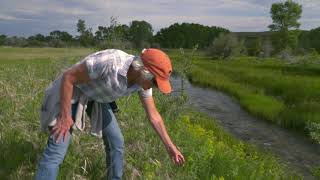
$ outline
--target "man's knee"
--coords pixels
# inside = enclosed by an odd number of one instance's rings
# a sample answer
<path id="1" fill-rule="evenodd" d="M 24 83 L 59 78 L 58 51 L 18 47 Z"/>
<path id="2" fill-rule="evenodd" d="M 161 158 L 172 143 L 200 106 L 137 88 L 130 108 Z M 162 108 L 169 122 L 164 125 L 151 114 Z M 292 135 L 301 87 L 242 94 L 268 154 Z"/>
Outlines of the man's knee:
<path id="1" fill-rule="evenodd" d="M 61 164 L 64 158 L 68 148 L 70 142 L 68 141 L 71 141 L 71 137 L 69 137 L 63 141 L 62 141 L 58 143 L 55 142 L 53 137 L 51 135 L 48 140 L 47 148 L 45 150 L 43 154 L 43 158 L 40 162 L 40 163 L 50 165 L 56 166 Z M 70 136 L 70 134 L 68 135 Z"/>
<path id="2" fill-rule="evenodd" d="M 120 151 L 122 152 L 124 148 L 124 138 L 122 134 L 123 133 L 114 133 L 116 134 L 108 133 L 103 133 L 103 137 L 105 145 L 106 146 L 108 146 L 110 150 L 115 150 Z"/>
<path id="3" fill-rule="evenodd" d="M 124 146 L 124 138 L 122 134 L 119 136 L 116 137 L 118 138 L 115 138 L 113 143 L 114 145 L 115 150 L 123 152 Z"/>

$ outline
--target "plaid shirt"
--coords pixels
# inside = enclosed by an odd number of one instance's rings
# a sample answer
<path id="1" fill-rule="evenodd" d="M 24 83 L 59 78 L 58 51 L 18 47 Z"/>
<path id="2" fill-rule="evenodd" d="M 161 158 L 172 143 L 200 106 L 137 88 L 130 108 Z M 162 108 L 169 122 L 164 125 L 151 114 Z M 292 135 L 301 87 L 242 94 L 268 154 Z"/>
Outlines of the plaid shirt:
<path id="1" fill-rule="evenodd" d="M 127 85 L 127 73 L 130 66 L 135 57 L 124 52 L 120 50 L 112 49 L 108 49 L 106 50 L 100 51 L 92 54 L 84 58 L 80 63 L 84 63 L 87 67 L 90 80 L 91 79 L 88 83 L 76 85 L 83 93 L 91 99 L 98 102 L 103 103 L 111 102 L 115 100 L 120 97 L 128 95 L 136 91 L 139 91 L 139 94 L 143 97 L 148 97 L 152 96 L 152 89 L 144 90 L 139 85 L 135 84 L 128 88 Z"/>

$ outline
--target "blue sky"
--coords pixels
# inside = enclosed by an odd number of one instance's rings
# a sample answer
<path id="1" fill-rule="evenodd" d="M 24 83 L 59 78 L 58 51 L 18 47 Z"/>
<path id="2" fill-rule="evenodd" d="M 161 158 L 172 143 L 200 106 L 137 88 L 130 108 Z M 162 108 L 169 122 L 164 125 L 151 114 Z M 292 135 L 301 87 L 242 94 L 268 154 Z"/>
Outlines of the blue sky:
<path id="1" fill-rule="evenodd" d="M 267 26 L 272 23 L 269 12 L 272 3 L 284 1 L 282 0 L 178 0 L 115 0 L 1 0 L 0 11 L 0 34 L 24 36 L 28 36 L 38 33 L 47 34 L 51 31 L 56 30 L 64 30 L 76 36 L 76 23 L 79 18 L 84 19 L 88 27 L 92 27 L 95 32 L 98 25 L 108 26 L 110 21 L 111 16 L 115 16 L 120 24 L 128 24 L 133 20 L 144 20 L 150 23 L 153 27 L 155 32 L 176 22 L 182 23 L 183 22 L 198 23 L 211 26 L 221 26 L 236 32 L 247 31 L 263 31 L 268 30 Z M 303 12 L 301 20 L 300 18 L 301 28 L 308 30 L 320 26 L 320 0 L 293 0 L 303 5 Z"/>

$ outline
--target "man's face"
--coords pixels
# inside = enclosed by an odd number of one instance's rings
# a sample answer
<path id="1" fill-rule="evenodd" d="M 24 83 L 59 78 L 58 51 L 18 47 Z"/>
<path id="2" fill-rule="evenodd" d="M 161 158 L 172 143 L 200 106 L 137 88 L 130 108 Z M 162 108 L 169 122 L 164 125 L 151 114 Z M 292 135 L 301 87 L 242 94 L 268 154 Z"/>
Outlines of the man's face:
<path id="1" fill-rule="evenodd" d="M 157 87 L 157 85 L 156 81 L 154 77 L 150 72 L 142 70 L 140 73 L 140 75 L 138 79 L 138 82 L 144 90 L 150 89 L 152 87 Z"/>

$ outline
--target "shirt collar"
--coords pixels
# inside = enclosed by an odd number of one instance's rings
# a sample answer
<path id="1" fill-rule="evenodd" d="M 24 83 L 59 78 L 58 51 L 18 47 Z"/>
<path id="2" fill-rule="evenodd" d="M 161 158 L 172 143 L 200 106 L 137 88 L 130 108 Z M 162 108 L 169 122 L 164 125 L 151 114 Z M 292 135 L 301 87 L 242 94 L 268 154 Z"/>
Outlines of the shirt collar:
<path id="1" fill-rule="evenodd" d="M 135 57 L 136 56 L 132 56 L 132 57 L 127 58 L 123 65 L 119 70 L 118 72 L 121 76 L 126 77 L 127 77 L 127 73 L 131 64 Z"/>

